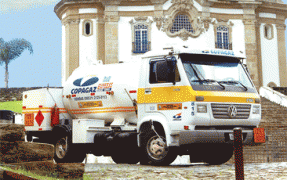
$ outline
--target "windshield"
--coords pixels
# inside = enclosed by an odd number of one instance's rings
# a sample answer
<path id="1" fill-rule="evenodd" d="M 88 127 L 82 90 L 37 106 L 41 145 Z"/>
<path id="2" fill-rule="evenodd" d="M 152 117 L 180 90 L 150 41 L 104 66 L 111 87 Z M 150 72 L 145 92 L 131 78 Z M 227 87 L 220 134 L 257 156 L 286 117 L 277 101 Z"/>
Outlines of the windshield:
<path id="1" fill-rule="evenodd" d="M 203 88 L 202 86 L 213 86 L 217 89 L 212 89 L 214 90 L 241 91 L 248 91 L 253 89 L 253 86 L 242 65 L 239 59 L 231 57 L 227 57 L 207 55 L 185 54 L 179 55 L 182 60 L 184 68 L 186 72 L 188 78 L 193 88 L 199 90 Z"/>

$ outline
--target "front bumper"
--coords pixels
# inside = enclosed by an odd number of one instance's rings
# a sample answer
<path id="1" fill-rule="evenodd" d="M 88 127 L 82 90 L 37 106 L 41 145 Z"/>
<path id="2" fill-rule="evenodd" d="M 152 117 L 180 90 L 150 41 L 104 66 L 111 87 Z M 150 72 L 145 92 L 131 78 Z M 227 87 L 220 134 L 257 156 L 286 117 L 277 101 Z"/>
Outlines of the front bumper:
<path id="1" fill-rule="evenodd" d="M 188 130 L 186 131 L 181 131 L 179 134 L 179 146 L 184 145 L 196 143 L 233 143 L 233 140 L 230 139 L 230 135 L 228 134 L 233 134 L 233 130 Z M 262 144 L 260 143 L 256 143 L 254 142 L 254 138 L 253 131 L 251 130 L 242 130 L 243 142 L 242 140 L 243 145 L 252 145 L 250 146 Z"/>

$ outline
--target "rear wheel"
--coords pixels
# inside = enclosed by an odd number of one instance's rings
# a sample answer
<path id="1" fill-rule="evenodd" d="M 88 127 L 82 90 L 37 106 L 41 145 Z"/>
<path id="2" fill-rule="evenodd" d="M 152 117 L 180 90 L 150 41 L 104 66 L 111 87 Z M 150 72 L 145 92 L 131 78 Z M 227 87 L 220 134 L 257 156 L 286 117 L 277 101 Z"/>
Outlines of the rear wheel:
<path id="1" fill-rule="evenodd" d="M 83 162 L 84 159 L 86 155 L 83 151 L 72 147 L 72 144 L 70 140 L 69 136 L 63 136 L 57 140 L 54 145 L 55 147 L 54 158 L 57 163 L 74 163 Z"/>
<path id="2" fill-rule="evenodd" d="M 165 136 L 158 136 L 154 133 L 150 133 L 147 137 L 142 148 L 142 151 L 141 164 L 150 165 L 168 165 L 174 161 L 176 159 L 177 155 L 174 150 L 174 149 L 171 148 L 166 146 L 166 141 L 164 137 Z"/>
<path id="3" fill-rule="evenodd" d="M 29 142 L 32 142 L 33 140 L 33 138 L 31 134 L 27 134 L 26 136 L 26 140 Z"/>

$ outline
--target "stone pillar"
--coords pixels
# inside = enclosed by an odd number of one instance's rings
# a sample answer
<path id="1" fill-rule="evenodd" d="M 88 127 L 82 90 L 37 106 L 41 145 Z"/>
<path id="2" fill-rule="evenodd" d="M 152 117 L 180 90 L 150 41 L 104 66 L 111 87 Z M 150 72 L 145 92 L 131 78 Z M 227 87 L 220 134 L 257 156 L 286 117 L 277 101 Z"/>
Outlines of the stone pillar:
<path id="1" fill-rule="evenodd" d="M 255 10 L 257 6 L 256 4 L 243 4 L 243 12 L 244 10 L 243 19 L 245 35 L 245 45 L 247 61 L 247 65 L 252 79 L 257 89 L 259 89 L 262 84 L 262 65 L 260 57 L 260 55 L 258 52 L 258 47 L 257 40 L 261 38 L 260 37 L 256 32 L 259 27 L 258 28 L 256 17 Z"/>
<path id="2" fill-rule="evenodd" d="M 112 0 L 108 1 L 103 1 L 102 3 L 104 4 L 105 8 L 105 18 L 104 16 L 105 22 L 105 64 L 118 63 L 118 22 L 120 18 L 119 15 L 118 10 L 118 6 L 120 3 L 120 1 Z"/>
<path id="3" fill-rule="evenodd" d="M 63 22 L 64 26 L 65 24 L 66 48 L 66 67 L 64 67 L 65 69 L 65 80 L 67 80 L 67 79 L 78 66 L 79 68 L 79 24 L 80 20 L 78 19 L 68 19 Z"/>
<path id="4" fill-rule="evenodd" d="M 101 15 L 101 17 L 98 17 L 97 24 L 97 48 L 98 52 L 97 53 L 98 57 L 96 58 L 99 60 L 103 60 L 101 61 L 105 62 L 105 24 L 104 19 Z"/>
<path id="5" fill-rule="evenodd" d="M 202 20 L 204 24 L 204 29 L 205 27 L 206 31 L 209 29 L 209 26 L 211 22 L 210 11 L 210 6 L 214 3 L 212 2 L 204 1 L 202 5 L 202 15 L 201 13 Z"/>
<path id="6" fill-rule="evenodd" d="M 163 3 L 166 1 L 164 0 L 151 0 L 151 1 L 154 6 L 154 10 L 155 8 L 154 12 L 153 19 L 156 23 L 156 25 L 158 29 L 159 31 L 162 26 L 163 21 L 164 23 L 164 18 Z"/>
<path id="7" fill-rule="evenodd" d="M 285 18 L 278 15 L 277 14 L 278 19 L 279 17 L 280 19 L 279 23 L 276 24 L 277 33 L 278 51 L 278 57 L 279 71 L 280 83 L 280 87 L 287 87 L 287 73 L 286 58 L 286 54 L 285 37 L 285 31 L 286 27 L 285 22 Z"/>

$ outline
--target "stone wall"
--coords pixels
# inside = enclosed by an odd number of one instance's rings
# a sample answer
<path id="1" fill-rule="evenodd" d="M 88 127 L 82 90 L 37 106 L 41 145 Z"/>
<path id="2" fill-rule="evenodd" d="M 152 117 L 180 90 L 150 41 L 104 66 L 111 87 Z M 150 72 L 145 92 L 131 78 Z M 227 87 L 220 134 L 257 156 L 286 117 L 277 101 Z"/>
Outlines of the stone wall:
<path id="1" fill-rule="evenodd" d="M 260 123 L 259 128 L 264 128 L 266 133 L 267 137 L 266 143 L 259 146 L 245 146 L 243 149 L 244 163 L 257 163 L 280 162 L 286 162 L 287 156 L 287 108 L 273 102 L 272 102 L 265 98 L 261 98 L 262 114 L 262 119 Z M 228 163 L 234 163 L 234 156 Z"/>
<path id="2" fill-rule="evenodd" d="M 54 152 L 54 145 L 50 144 L 30 142 L 24 142 L 24 125 L 14 124 L 0 124 L 0 175 L 0 179 L 26 179 L 23 175 L 8 171 L 2 170 L 1 166 L 7 166 L 13 169 L 23 169 L 39 175 L 53 177 L 58 178 L 79 179 L 83 179 L 84 169 L 84 164 L 80 163 L 74 164 L 66 164 L 62 163 L 56 164 L 53 162 Z M 27 178 L 32 179 L 34 178 Z"/>
<path id="3" fill-rule="evenodd" d="M 273 87 L 273 90 L 277 91 L 285 95 L 287 95 L 287 87 Z"/>
<path id="4" fill-rule="evenodd" d="M 37 89 L 44 88 L 46 87 L 22 87 L 20 88 L 0 88 L 0 102 L 13 101 L 22 101 L 22 93 L 25 91 Z M 51 88 L 53 88 L 52 86 Z"/>

